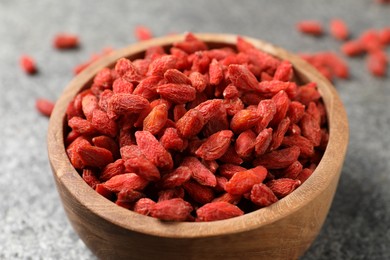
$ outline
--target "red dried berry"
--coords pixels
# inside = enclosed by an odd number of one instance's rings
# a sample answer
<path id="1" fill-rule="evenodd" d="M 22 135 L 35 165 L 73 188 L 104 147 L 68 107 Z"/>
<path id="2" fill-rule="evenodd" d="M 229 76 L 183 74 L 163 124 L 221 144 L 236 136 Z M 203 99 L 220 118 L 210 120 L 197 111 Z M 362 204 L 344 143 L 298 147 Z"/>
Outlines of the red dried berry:
<path id="1" fill-rule="evenodd" d="M 248 192 L 252 189 L 253 185 L 263 182 L 267 175 L 267 170 L 262 166 L 258 166 L 256 167 L 248 170 L 235 173 L 231 178 L 225 185 L 225 189 L 228 193 L 236 195 L 242 195 Z"/>
<path id="2" fill-rule="evenodd" d="M 387 67 L 387 59 L 386 55 L 383 51 L 379 50 L 378 51 L 370 52 L 368 55 L 366 63 L 367 63 L 367 67 L 371 74 L 378 77 L 383 77 L 386 75 Z"/>
<path id="3" fill-rule="evenodd" d="M 64 33 L 60 33 L 55 36 L 53 42 L 54 47 L 58 49 L 70 49 L 77 48 L 79 45 L 79 40 L 78 36 L 74 34 Z"/>
<path id="4" fill-rule="evenodd" d="M 281 178 L 279 179 L 269 181 L 266 185 L 273 191 L 273 192 L 279 199 L 284 197 L 291 193 L 293 191 L 301 184 L 301 180 L 296 180 L 285 178 Z"/>
<path id="5" fill-rule="evenodd" d="M 158 167 L 164 169 L 172 169 L 173 165 L 173 161 L 171 155 L 158 141 L 150 132 L 144 131 L 136 131 L 135 134 L 136 141 L 140 150 L 145 156 L 148 159 L 152 162 Z"/>
<path id="6" fill-rule="evenodd" d="M 230 64 L 227 71 L 229 78 L 233 85 L 240 89 L 245 90 L 256 90 L 257 88 L 258 82 L 256 78 L 250 70 L 244 65 Z"/>
<path id="7" fill-rule="evenodd" d="M 105 181 L 106 181 L 117 175 L 119 175 L 125 173 L 125 171 L 124 160 L 120 159 L 119 159 L 115 161 L 115 162 L 107 164 L 102 170 L 100 176 L 100 180 Z"/>
<path id="8" fill-rule="evenodd" d="M 263 166 L 268 169 L 281 169 L 287 167 L 297 160 L 300 154 L 300 149 L 296 146 L 286 148 L 277 150 L 265 154 L 257 158 L 253 163 L 255 165 L 259 165 Z"/>
<path id="9" fill-rule="evenodd" d="M 34 59 L 30 56 L 26 55 L 22 55 L 20 58 L 20 61 L 19 61 L 21 69 L 28 74 L 33 74 L 37 72 L 37 67 Z"/>
<path id="10" fill-rule="evenodd" d="M 152 38 L 153 38 L 152 32 L 151 32 L 150 28 L 149 28 L 145 26 L 139 25 L 135 27 L 135 35 L 138 41 L 143 41 L 148 40 Z"/>
<path id="11" fill-rule="evenodd" d="M 168 83 L 163 85 L 158 86 L 156 90 L 158 94 L 162 97 L 166 99 L 171 101 L 176 104 L 182 104 L 195 100 L 196 96 L 196 91 L 193 87 L 189 85 L 181 84 Z"/>
<path id="12" fill-rule="evenodd" d="M 190 157 L 185 157 L 181 165 L 181 166 L 185 166 L 189 168 L 192 172 L 192 178 L 202 185 L 214 187 L 216 186 L 216 178 L 214 174 L 203 164 L 195 157 L 192 157 L 188 156 Z"/>
<path id="13" fill-rule="evenodd" d="M 345 40 L 348 38 L 349 34 L 347 26 L 343 20 L 339 19 L 332 19 L 330 23 L 330 32 L 334 38 L 338 39 L 339 40 Z"/>
<path id="14" fill-rule="evenodd" d="M 236 206 L 226 202 L 220 201 L 218 202 L 213 202 L 206 204 L 201 207 L 197 209 L 196 214 L 197 212 L 197 221 L 213 221 L 227 219 L 243 215 L 244 213 L 243 211 Z"/>
<path id="15" fill-rule="evenodd" d="M 240 157 L 245 158 L 249 157 L 252 153 L 254 149 L 255 144 L 256 134 L 251 130 L 247 130 L 241 133 L 240 133 L 236 140 L 235 145 L 235 149 L 237 153 Z"/>
<path id="16" fill-rule="evenodd" d="M 134 205 L 134 209 L 133 207 L 134 212 L 136 212 L 143 215 L 149 216 L 156 202 L 155 202 L 148 198 L 140 198 Z"/>
<path id="17" fill-rule="evenodd" d="M 191 109 L 183 115 L 176 123 L 176 126 L 178 131 L 180 135 L 186 138 L 188 138 L 192 137 L 196 135 L 201 131 L 205 124 L 205 122 L 204 117 L 203 117 L 201 112 L 196 109 Z"/>
<path id="18" fill-rule="evenodd" d="M 221 157 L 227 150 L 231 142 L 231 138 L 233 137 L 233 132 L 229 130 L 223 130 L 213 134 L 213 135 L 207 138 L 207 140 L 196 150 L 195 154 L 200 157 L 206 160 L 215 160 Z"/>
<path id="19" fill-rule="evenodd" d="M 257 205 L 257 206 L 264 207 L 268 206 L 278 201 L 278 199 L 275 195 L 271 189 L 264 184 L 262 183 L 258 183 L 260 184 L 256 184 L 252 187 L 250 195 L 250 199 L 253 203 Z"/>
<path id="20" fill-rule="evenodd" d="M 251 128 L 257 124 L 260 118 L 260 114 L 255 110 L 243 109 L 235 114 L 231 120 L 230 125 L 231 130 L 237 134 Z"/>
<path id="21" fill-rule="evenodd" d="M 149 182 L 141 177 L 134 173 L 127 173 L 123 174 L 114 176 L 107 181 L 101 184 L 102 185 L 108 190 L 112 192 L 117 193 L 124 189 L 128 189 L 140 191 L 144 189 Z"/>
<path id="22" fill-rule="evenodd" d="M 36 100 L 35 105 L 36 109 L 43 115 L 49 117 L 50 117 L 52 112 L 54 108 L 54 103 L 48 99 L 40 98 Z"/>
<path id="23" fill-rule="evenodd" d="M 100 184 L 100 182 L 95 173 L 90 169 L 83 169 L 82 176 L 83 180 L 91 187 L 94 189 L 95 189 L 96 185 L 99 184 Z"/>
<path id="24" fill-rule="evenodd" d="M 149 103 L 148 100 L 140 96 L 131 94 L 123 93 L 116 93 L 118 94 L 113 94 L 109 100 L 108 101 L 108 113 L 112 113 L 115 115 L 125 115 L 138 114 L 140 113 L 149 107 Z"/>
<path id="25" fill-rule="evenodd" d="M 168 117 L 168 108 L 166 104 L 159 104 L 153 108 L 151 112 L 147 115 L 143 121 L 143 130 L 145 131 L 149 131 L 150 133 L 155 135 L 161 131 L 165 125 L 167 121 Z"/>
<path id="26" fill-rule="evenodd" d="M 161 220 L 168 221 L 184 221 L 188 219 L 193 208 L 190 203 L 187 202 L 180 198 L 173 198 L 175 199 L 166 200 L 158 202 L 154 205 L 151 211 L 150 215 Z"/>
<path id="27" fill-rule="evenodd" d="M 197 202 L 203 204 L 201 205 L 211 202 L 214 198 L 214 193 L 212 188 L 208 186 L 204 186 L 196 182 L 190 180 L 190 181 L 183 183 L 183 187 L 191 199 L 192 199 Z"/>
<path id="28" fill-rule="evenodd" d="M 315 36 L 321 36 L 323 33 L 323 28 L 321 23 L 317 21 L 311 20 L 304 20 L 306 21 L 302 21 L 297 24 L 297 29 L 301 32 L 307 34 L 309 34 Z"/>
<path id="29" fill-rule="evenodd" d="M 170 189 L 181 185 L 186 182 L 191 178 L 192 174 L 192 173 L 191 169 L 185 166 L 180 166 L 177 168 L 172 172 L 164 175 L 161 181 L 161 187 L 164 189 Z"/>
<path id="30" fill-rule="evenodd" d="M 160 173 L 154 163 L 147 159 L 144 155 L 136 145 L 127 145 L 129 146 L 124 146 L 120 149 L 122 158 L 124 161 L 124 165 L 127 172 L 132 172 L 136 173 L 144 179 L 152 181 L 156 181 L 160 179 Z"/>
<path id="31" fill-rule="evenodd" d="M 347 42 L 346 42 L 341 46 L 341 50 L 345 55 L 350 56 L 356 56 L 364 53 L 365 51 L 364 45 L 358 40 L 351 40 Z"/>

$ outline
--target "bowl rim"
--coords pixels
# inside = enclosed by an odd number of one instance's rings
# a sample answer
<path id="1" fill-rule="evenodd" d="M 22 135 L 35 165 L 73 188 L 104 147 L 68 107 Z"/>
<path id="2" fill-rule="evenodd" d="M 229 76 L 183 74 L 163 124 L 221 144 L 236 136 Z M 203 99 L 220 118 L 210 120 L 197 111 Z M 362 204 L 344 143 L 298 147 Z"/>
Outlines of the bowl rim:
<path id="1" fill-rule="evenodd" d="M 162 37 L 136 43 L 116 51 L 97 61 L 88 67 L 73 79 L 65 89 L 56 103 L 50 119 L 47 138 L 49 159 L 57 185 L 57 189 L 65 189 L 82 205 L 101 218 L 127 230 L 153 236 L 173 238 L 197 238 L 231 234 L 252 230 L 273 223 L 294 213 L 319 196 L 332 182 L 335 178 L 339 178 L 340 172 L 347 149 L 349 134 L 347 115 L 340 99 L 333 85 L 326 79 L 313 67 L 299 57 L 281 48 L 255 38 L 240 36 L 261 50 L 285 60 L 289 60 L 293 65 L 296 72 L 306 80 L 316 82 L 325 104 L 328 117 L 329 139 L 328 145 L 320 162 L 311 177 L 292 193 L 272 205 L 241 216 L 229 219 L 210 222 L 164 222 L 154 218 L 142 215 L 118 206 L 99 194 L 87 185 L 70 163 L 64 147 L 63 126 L 67 104 L 93 77 L 102 68 L 113 65 L 118 58 L 130 56 L 135 53 L 143 52 L 147 48 L 153 46 L 169 46 L 173 43 L 184 39 L 185 34 Z M 209 44 L 235 45 L 238 34 L 194 33 L 196 37 Z"/>

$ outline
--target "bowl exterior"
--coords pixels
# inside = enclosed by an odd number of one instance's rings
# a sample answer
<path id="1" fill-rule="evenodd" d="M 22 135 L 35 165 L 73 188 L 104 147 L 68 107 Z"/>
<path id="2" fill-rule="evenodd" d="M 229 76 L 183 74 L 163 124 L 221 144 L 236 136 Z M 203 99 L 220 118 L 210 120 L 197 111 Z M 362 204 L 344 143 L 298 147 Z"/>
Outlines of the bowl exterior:
<path id="1" fill-rule="evenodd" d="M 320 195 L 303 207 L 287 217 L 266 225 L 247 231 L 215 236 L 194 238 L 169 238 L 144 234 L 121 227 L 97 215 L 82 204 L 68 190 L 57 177 L 56 183 L 67 215 L 73 227 L 84 242 L 96 256 L 102 259 L 298 259 L 309 247 L 319 232 L 328 212 L 338 181 L 338 176 L 335 176 L 330 185 L 319 194 Z"/>

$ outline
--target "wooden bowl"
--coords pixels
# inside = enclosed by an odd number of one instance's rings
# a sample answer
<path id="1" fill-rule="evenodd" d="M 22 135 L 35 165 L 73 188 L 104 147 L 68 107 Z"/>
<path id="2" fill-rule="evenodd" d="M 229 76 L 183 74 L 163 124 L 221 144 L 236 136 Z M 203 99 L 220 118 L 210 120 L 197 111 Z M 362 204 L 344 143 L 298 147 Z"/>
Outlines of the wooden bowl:
<path id="1" fill-rule="evenodd" d="M 58 101 L 51 116 L 48 134 L 48 153 L 57 188 L 67 215 L 74 228 L 84 242 L 99 258 L 109 259 L 297 259 L 307 250 L 321 229 L 331 204 L 337 186 L 347 147 L 349 133 L 346 113 L 334 87 L 311 66 L 298 57 L 272 45 L 256 39 L 245 38 L 259 49 L 292 63 L 299 79 L 304 82 L 311 81 L 317 82 L 327 110 L 329 126 L 329 143 L 321 161 L 312 176 L 294 192 L 270 206 L 236 218 L 212 222 L 185 222 L 175 223 L 163 222 L 151 217 L 144 216 L 118 206 L 97 193 L 86 184 L 71 164 L 65 151 L 64 142 L 64 128 L 66 106 L 71 100 L 94 76 L 101 68 L 114 65 L 116 60 L 121 57 L 133 59 L 140 58 L 147 47 L 158 45 L 170 47 L 173 43 L 184 39 L 183 35 L 165 37 L 135 44 L 115 52 L 93 64 L 75 78 L 68 86 Z M 231 46 L 236 44 L 236 35 L 216 34 L 196 34 L 211 47 Z"/>

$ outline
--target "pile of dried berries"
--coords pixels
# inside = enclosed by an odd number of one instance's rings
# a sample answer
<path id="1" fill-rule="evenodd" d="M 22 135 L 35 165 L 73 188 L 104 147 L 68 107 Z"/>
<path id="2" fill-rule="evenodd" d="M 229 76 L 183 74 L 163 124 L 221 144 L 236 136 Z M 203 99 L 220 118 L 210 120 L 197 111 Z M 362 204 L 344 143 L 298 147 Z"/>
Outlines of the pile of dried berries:
<path id="1" fill-rule="evenodd" d="M 100 194 L 119 205 L 139 213 L 168 221 L 211 221 L 235 217 L 270 205 L 292 192 L 311 175 L 319 162 L 327 144 L 328 136 L 326 110 L 315 83 L 311 82 L 301 86 L 293 81 L 294 71 L 291 63 L 279 60 L 257 49 L 242 38 L 238 36 L 236 49 L 228 47 L 212 49 L 193 35 L 187 34 L 184 41 L 175 43 L 168 51 L 158 46 L 147 49 L 144 58 L 131 61 L 125 58 L 118 60 L 114 68 L 103 68 L 94 78 L 93 83 L 74 97 L 67 109 L 68 132 L 65 137 L 66 151 L 72 164 L 88 184 Z"/>

